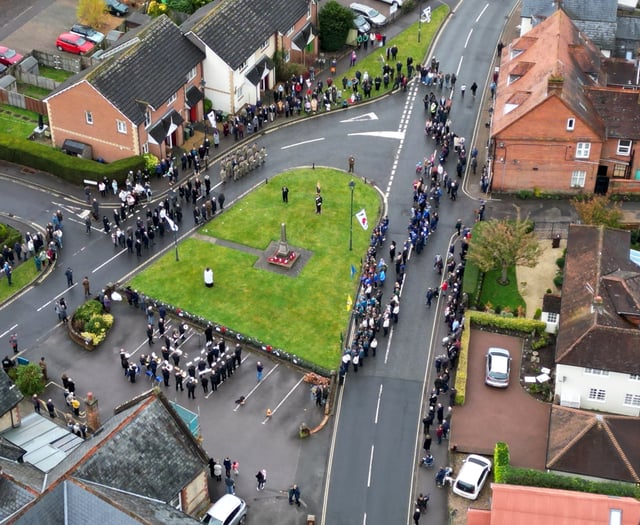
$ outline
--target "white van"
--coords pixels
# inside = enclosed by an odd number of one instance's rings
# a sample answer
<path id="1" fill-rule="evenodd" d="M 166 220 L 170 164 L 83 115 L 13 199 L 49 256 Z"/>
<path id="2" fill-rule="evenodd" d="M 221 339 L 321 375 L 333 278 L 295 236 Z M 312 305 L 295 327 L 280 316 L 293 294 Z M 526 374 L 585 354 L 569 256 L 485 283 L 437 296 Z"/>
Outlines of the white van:
<path id="1" fill-rule="evenodd" d="M 206 524 L 213 525 L 241 525 L 245 523 L 247 510 L 246 502 L 242 499 L 234 495 L 228 494 L 224 494 L 216 503 L 212 505 L 204 516 L 201 521 Z"/>

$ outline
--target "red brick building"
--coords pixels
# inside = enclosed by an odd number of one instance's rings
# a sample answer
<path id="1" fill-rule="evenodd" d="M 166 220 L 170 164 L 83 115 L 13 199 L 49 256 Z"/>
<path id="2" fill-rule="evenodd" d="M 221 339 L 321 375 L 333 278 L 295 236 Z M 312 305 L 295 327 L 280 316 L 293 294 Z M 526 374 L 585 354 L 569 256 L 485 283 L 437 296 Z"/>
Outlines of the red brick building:
<path id="1" fill-rule="evenodd" d="M 635 181 L 636 176 L 640 178 L 640 164 L 634 154 L 634 144 L 640 137 L 637 105 L 640 93 L 636 84 L 621 83 L 621 79 L 630 80 L 631 62 L 613 66 L 576 27 L 561 9 L 554 14 L 503 49 L 492 123 L 492 152 L 491 187 L 493 191 L 515 192 L 521 190 L 538 190 L 555 193 L 598 193 L 640 191 L 640 181 Z"/>

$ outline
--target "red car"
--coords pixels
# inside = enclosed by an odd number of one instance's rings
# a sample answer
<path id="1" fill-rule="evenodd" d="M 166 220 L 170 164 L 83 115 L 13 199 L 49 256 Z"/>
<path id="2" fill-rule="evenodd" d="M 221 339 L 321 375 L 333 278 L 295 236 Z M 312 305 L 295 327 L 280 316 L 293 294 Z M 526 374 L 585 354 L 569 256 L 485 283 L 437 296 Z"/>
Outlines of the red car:
<path id="1" fill-rule="evenodd" d="M 76 54 L 83 55 L 90 53 L 95 47 L 93 43 L 81 36 L 73 33 L 63 33 L 57 38 L 56 45 L 58 50 Z"/>
<path id="2" fill-rule="evenodd" d="M 0 46 L 0 63 L 8 66 L 15 65 L 23 59 L 23 55 L 19 54 L 13 49 L 11 49 L 5 46 Z"/>

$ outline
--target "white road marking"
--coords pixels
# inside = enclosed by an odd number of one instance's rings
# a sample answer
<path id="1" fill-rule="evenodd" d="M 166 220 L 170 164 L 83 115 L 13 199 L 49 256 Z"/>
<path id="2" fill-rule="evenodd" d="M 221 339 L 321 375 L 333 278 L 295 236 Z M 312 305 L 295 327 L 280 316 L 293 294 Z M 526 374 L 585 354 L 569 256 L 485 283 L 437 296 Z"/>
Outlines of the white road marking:
<path id="1" fill-rule="evenodd" d="M 460 71 L 464 56 L 462 55 L 460 58 L 458 66 L 456 71 L 456 75 L 458 78 Z"/>
<path id="2" fill-rule="evenodd" d="M 374 450 L 374 446 L 372 443 L 371 447 L 370 458 L 369 470 L 368 474 L 367 487 L 370 487 L 371 481 L 372 470 L 372 466 Z"/>
<path id="3" fill-rule="evenodd" d="M 281 147 L 282 150 L 284 150 L 302 145 L 322 141 L 326 139 L 322 136 L 321 138 L 313 139 L 296 143 Z"/>
<path id="4" fill-rule="evenodd" d="M 294 386 L 286 395 L 278 405 L 272 410 L 271 415 L 272 417 L 277 411 L 287 399 L 295 390 L 301 384 L 305 377 L 301 377 L 299 381 Z M 263 426 L 271 417 L 266 417 L 262 422 Z"/>
<path id="5" fill-rule="evenodd" d="M 473 32 L 473 27 L 469 32 L 464 45 L 464 49 L 466 49 L 468 45 L 470 38 Z"/>
<path id="6" fill-rule="evenodd" d="M 378 120 L 378 116 L 374 113 L 373 112 L 369 112 L 369 113 L 364 114 L 348 119 L 343 120 L 339 121 L 342 123 L 359 122 L 374 120 Z"/>
<path id="7" fill-rule="evenodd" d="M 366 525 L 367 517 L 367 515 L 365 511 L 363 518 L 363 525 Z"/>
<path id="8" fill-rule="evenodd" d="M 19 324 L 14 324 L 13 326 L 1 334 L 0 333 L 0 338 L 3 337 L 14 330 L 18 325 Z"/>
<path id="9" fill-rule="evenodd" d="M 376 424 L 378 423 L 379 409 L 380 409 L 381 397 L 383 389 L 383 385 L 381 384 L 380 386 L 379 393 L 378 397 L 376 410 L 374 422 Z"/>
<path id="10" fill-rule="evenodd" d="M 75 284 L 66 289 L 62 292 L 55 296 L 50 300 L 37 309 L 36 311 L 39 312 L 48 306 L 54 301 L 60 297 L 64 295 L 64 293 L 77 285 L 77 283 L 73 283 Z"/>
<path id="11" fill-rule="evenodd" d="M 254 388 L 245 396 L 245 400 L 249 398 L 264 381 L 265 380 L 279 367 L 279 364 L 276 364 L 266 375 L 262 380 L 262 381 L 258 382 Z M 241 405 L 236 405 L 235 409 L 234 407 L 234 412 L 235 412 L 239 409 Z"/>
<path id="12" fill-rule="evenodd" d="M 489 4 L 487 3 L 476 19 L 475 22 L 475 23 L 479 23 L 478 22 L 486 10 L 489 6 Z"/>
<path id="13" fill-rule="evenodd" d="M 124 249 L 109 259 L 105 261 L 105 262 L 94 269 L 93 269 L 91 273 L 95 273 L 101 269 L 115 259 L 127 251 L 127 249 Z"/>
<path id="14" fill-rule="evenodd" d="M 371 132 L 348 133 L 348 136 L 369 136 L 383 138 L 399 139 L 403 139 L 405 135 L 405 131 L 373 131 Z"/>

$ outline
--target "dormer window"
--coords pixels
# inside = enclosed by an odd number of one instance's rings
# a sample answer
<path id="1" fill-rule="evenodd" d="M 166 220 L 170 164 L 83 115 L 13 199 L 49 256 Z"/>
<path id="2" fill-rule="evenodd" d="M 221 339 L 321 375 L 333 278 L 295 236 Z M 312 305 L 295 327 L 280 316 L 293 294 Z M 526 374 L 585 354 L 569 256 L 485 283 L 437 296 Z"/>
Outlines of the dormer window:
<path id="1" fill-rule="evenodd" d="M 510 59 L 513 59 L 523 53 L 523 51 L 522 49 L 518 49 L 512 48 L 510 52 Z"/>

